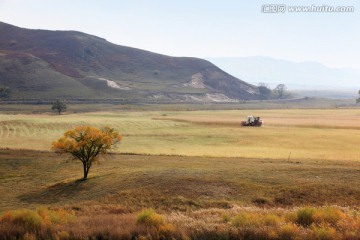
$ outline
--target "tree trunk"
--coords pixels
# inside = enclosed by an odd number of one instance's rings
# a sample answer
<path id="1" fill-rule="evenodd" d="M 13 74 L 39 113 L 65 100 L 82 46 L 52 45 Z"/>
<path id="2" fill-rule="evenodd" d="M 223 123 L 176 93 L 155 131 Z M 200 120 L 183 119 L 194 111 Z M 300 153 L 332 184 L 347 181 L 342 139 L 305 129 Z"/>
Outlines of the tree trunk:
<path id="1" fill-rule="evenodd" d="M 58 114 L 61 115 L 61 111 L 62 110 L 58 109 Z"/>
<path id="2" fill-rule="evenodd" d="M 83 167 L 84 175 L 83 179 L 86 180 L 87 179 L 89 168 L 88 170 L 87 166 L 85 162 L 83 162 Z"/>

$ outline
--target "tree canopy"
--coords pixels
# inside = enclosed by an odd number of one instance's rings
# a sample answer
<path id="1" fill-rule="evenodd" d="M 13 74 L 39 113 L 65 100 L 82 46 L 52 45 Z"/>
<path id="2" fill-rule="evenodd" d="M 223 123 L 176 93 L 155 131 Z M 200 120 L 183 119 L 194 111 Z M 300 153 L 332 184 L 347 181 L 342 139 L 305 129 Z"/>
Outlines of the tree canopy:
<path id="1" fill-rule="evenodd" d="M 10 97 L 11 89 L 9 87 L 1 86 L 0 87 L 0 98 L 8 98 Z"/>
<path id="2" fill-rule="evenodd" d="M 73 158 L 81 161 L 83 165 L 83 169 L 84 173 L 83 179 L 86 179 L 93 162 L 97 160 L 102 154 L 106 154 L 110 148 L 117 143 L 121 141 L 121 137 L 117 131 L 112 128 L 106 127 L 101 129 L 96 127 L 88 126 L 79 126 L 72 130 L 68 130 L 58 141 L 53 142 L 52 149 L 59 153 L 65 153 L 70 154 Z"/>
<path id="3" fill-rule="evenodd" d="M 261 98 L 261 100 L 264 100 L 269 98 L 272 92 L 268 85 L 265 83 L 259 83 L 258 88 Z"/>
<path id="4" fill-rule="evenodd" d="M 278 99 L 282 99 L 286 96 L 286 92 L 287 88 L 286 88 L 285 84 L 279 84 L 275 87 L 274 91 Z"/>
<path id="5" fill-rule="evenodd" d="M 56 101 L 52 103 L 52 108 L 50 109 L 57 111 L 60 116 L 61 112 L 66 110 L 67 108 L 66 104 L 63 101 L 57 100 Z"/>

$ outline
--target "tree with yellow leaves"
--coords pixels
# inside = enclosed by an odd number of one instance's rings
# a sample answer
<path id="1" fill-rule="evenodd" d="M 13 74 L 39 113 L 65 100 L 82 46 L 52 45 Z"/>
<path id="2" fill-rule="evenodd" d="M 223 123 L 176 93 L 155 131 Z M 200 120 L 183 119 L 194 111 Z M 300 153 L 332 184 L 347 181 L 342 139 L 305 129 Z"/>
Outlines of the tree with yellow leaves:
<path id="1" fill-rule="evenodd" d="M 83 165 L 84 175 L 83 180 L 87 179 L 88 173 L 91 167 L 93 162 L 97 160 L 102 154 L 106 154 L 108 150 L 112 148 L 115 144 L 121 141 L 121 137 L 117 131 L 109 127 L 105 127 L 101 129 L 96 127 L 88 126 L 79 126 L 72 130 L 68 130 L 58 141 L 53 142 L 52 149 L 59 153 L 67 153 L 71 155 L 76 159 L 80 160 Z"/>

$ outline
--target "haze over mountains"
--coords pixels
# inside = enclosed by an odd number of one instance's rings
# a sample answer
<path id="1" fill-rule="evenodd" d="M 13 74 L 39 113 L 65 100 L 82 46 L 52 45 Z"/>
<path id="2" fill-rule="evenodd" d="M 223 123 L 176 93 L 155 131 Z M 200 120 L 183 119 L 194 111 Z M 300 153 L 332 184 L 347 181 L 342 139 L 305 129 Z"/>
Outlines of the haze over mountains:
<path id="1" fill-rule="evenodd" d="M 75 31 L 57 31 L 24 29 L 0 22 L 0 85 L 11 88 L 11 98 L 41 99 L 68 98 L 115 98 L 161 100 L 185 100 L 232 101 L 232 99 L 258 99 L 257 88 L 230 75 L 208 61 L 202 59 L 182 57 L 171 57 L 133 48 L 116 45 L 109 42 L 102 38 Z"/>
<path id="2" fill-rule="evenodd" d="M 354 69 L 343 69 L 331 68 L 317 62 L 295 62 L 259 56 L 254 57 L 218 58 L 206 58 L 210 61 L 223 69 L 233 75 L 240 78 L 245 79 L 250 83 L 256 85 L 260 82 L 266 83 L 273 87 L 280 83 L 286 84 L 289 89 L 307 95 L 334 97 L 343 95 L 348 96 L 350 94 L 355 96 L 360 88 L 360 70 Z"/>

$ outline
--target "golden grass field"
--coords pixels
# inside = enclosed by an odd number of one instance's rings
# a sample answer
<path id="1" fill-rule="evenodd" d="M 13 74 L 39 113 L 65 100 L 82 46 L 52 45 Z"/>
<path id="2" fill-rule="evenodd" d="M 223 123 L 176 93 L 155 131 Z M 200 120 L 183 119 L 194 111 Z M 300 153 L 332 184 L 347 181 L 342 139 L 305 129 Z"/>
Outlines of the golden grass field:
<path id="1" fill-rule="evenodd" d="M 118 129 L 123 136 L 123 140 L 116 152 L 142 154 L 163 155 L 200 156 L 225 157 L 236 157 L 270 159 L 286 159 L 290 158 L 294 160 L 349 160 L 358 161 L 360 157 L 358 145 L 360 141 L 360 109 L 310 110 L 259 110 L 247 111 L 243 110 L 209 111 L 196 111 L 166 112 L 162 111 L 146 112 L 105 112 L 70 114 L 60 116 L 45 114 L 6 114 L 0 115 L 0 147 L 5 148 L 49 151 L 52 141 L 58 139 L 66 130 L 79 125 L 109 126 Z M 241 127 L 240 122 L 249 114 L 258 115 L 263 118 L 264 124 L 262 128 Z"/>
<path id="2" fill-rule="evenodd" d="M 359 239 L 360 231 L 360 177 L 360 109 L 285 109 L 275 110 L 160 111 L 130 112 L 122 111 L 67 114 L 59 116 L 46 113 L 40 114 L 0 114 L 0 211 L 0 239 L 11 239 L 15 235 L 23 239 L 151 239 Z M 114 152 L 93 166 L 86 181 L 80 181 L 82 174 L 81 163 L 49 151 L 53 140 L 57 140 L 65 131 L 79 125 L 111 126 L 119 130 L 124 138 Z M 264 123 L 263 127 L 241 127 L 240 122 L 249 114 L 262 116 Z M 140 210 L 153 208 L 162 215 L 139 222 Z M 35 210 L 17 210 L 23 208 Z"/>

